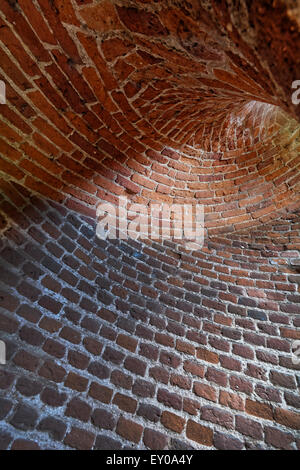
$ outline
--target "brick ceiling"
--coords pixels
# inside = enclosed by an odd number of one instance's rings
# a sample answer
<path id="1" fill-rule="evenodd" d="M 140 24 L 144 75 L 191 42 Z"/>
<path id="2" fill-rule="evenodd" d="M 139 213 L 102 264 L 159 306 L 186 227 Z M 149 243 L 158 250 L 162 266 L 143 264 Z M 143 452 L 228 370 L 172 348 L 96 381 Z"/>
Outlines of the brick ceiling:
<path id="1" fill-rule="evenodd" d="M 292 104 L 292 82 L 300 78 L 299 54 L 300 46 L 299 21 L 299 1 L 288 2 L 252 0 L 154 1 L 29 0 L 10 1 L 0 0 L 1 78 L 7 86 L 7 105 L 1 105 L 1 186 L 3 194 L 27 189 L 45 197 L 64 203 L 70 208 L 92 217 L 100 200 L 116 202 L 119 195 L 126 195 L 138 203 L 163 202 L 200 203 L 205 205 L 207 229 L 213 233 L 243 229 L 267 222 L 283 211 L 295 209 L 299 196 L 299 127 L 300 107 Z"/>

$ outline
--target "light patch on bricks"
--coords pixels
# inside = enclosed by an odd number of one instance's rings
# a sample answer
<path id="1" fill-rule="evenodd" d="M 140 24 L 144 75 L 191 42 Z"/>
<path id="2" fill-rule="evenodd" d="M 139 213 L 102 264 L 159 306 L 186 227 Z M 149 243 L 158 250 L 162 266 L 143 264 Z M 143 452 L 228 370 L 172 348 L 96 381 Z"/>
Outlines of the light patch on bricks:
<path id="1" fill-rule="evenodd" d="M 0 340 L 0 365 L 5 365 L 6 363 L 6 346 L 4 342 L 5 341 Z"/>
<path id="2" fill-rule="evenodd" d="M 0 80 L 0 104 L 6 104 L 6 86 L 4 82 L 5 81 Z"/>

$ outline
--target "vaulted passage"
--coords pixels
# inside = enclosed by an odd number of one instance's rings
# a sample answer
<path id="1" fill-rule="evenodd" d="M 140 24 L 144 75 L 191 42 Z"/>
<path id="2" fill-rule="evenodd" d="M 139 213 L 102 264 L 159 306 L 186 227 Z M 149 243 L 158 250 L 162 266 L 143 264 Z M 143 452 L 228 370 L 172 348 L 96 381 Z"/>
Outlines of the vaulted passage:
<path id="1" fill-rule="evenodd" d="M 6 85 L 6 103 L 0 105 L 0 340 L 6 345 L 6 364 L 0 364 L 0 449 L 300 449 L 300 365 L 292 349 L 295 340 L 300 340 L 300 254 L 299 154 L 300 144 L 300 85 L 300 5 L 299 1 L 225 0 L 180 1 L 116 0 L 0 0 L 0 78 Z M 127 197 L 130 203 L 204 205 L 205 237 L 202 249 L 188 250 L 179 240 L 100 240 L 96 235 L 96 207 L 105 201 L 117 207 L 120 197 Z"/>

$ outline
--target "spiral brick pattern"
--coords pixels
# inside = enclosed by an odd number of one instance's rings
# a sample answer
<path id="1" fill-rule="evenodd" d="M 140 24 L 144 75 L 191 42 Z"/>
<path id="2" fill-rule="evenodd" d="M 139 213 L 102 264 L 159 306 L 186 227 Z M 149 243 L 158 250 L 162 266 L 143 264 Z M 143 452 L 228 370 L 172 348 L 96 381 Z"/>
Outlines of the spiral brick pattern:
<path id="1" fill-rule="evenodd" d="M 0 104 L 0 338 L 7 346 L 7 365 L 0 365 L 0 449 L 300 449 L 300 365 L 293 363 L 292 342 L 300 338 L 299 252 L 300 248 L 299 193 L 300 106 L 292 103 L 293 82 L 300 79 L 299 57 L 300 43 L 300 1 L 224 0 L 181 1 L 115 0 L 0 0 L 1 80 L 6 84 L 6 104 Z M 99 240 L 96 236 L 96 208 L 102 201 L 117 205 L 121 195 L 136 203 L 203 204 L 205 211 L 205 242 L 201 250 L 189 251 L 177 240 Z"/>

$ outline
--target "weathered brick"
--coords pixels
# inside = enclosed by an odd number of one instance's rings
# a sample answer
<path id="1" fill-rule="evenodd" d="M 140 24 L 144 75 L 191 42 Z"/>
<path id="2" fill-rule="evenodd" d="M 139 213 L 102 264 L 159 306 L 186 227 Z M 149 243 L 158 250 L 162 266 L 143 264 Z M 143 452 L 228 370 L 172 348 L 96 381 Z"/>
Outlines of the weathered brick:
<path id="1" fill-rule="evenodd" d="M 245 407 L 244 399 L 237 394 L 231 393 L 221 390 L 220 391 L 219 400 L 220 404 L 230 407 L 230 408 L 243 411 Z"/>
<path id="2" fill-rule="evenodd" d="M 170 383 L 173 385 L 186 390 L 189 390 L 191 387 L 192 382 L 190 378 L 187 377 L 174 374 L 172 374 L 170 378 Z"/>
<path id="3" fill-rule="evenodd" d="M 110 403 L 112 396 L 113 392 L 110 388 L 103 386 L 100 385 L 95 382 L 92 382 L 92 383 L 89 390 L 89 395 L 97 400 L 107 404 Z"/>
<path id="4" fill-rule="evenodd" d="M 7 389 L 13 384 L 15 377 L 13 374 L 8 372 L 9 371 L 1 370 L 0 368 L 0 389 L 4 390 Z"/>
<path id="5" fill-rule="evenodd" d="M 57 390 L 47 387 L 42 391 L 41 396 L 41 400 L 46 404 L 52 407 L 58 407 L 62 406 L 65 402 L 67 398 L 67 394 L 63 392 L 58 392 Z"/>
<path id="6" fill-rule="evenodd" d="M 10 400 L 3 398 L 0 397 L 0 419 L 2 420 L 6 417 L 13 406 L 13 404 Z"/>
<path id="7" fill-rule="evenodd" d="M 10 421 L 11 424 L 18 429 L 25 430 L 30 430 L 34 429 L 35 426 L 38 418 L 38 414 L 36 410 L 32 407 L 28 405 L 24 404 L 19 404 L 16 409 Z"/>
<path id="8" fill-rule="evenodd" d="M 4 431 L 0 431 L 0 450 L 7 450 L 9 446 L 13 439 L 12 435 L 8 432 Z"/>
<path id="9" fill-rule="evenodd" d="M 45 343 L 44 342 L 43 350 L 52 356 L 57 357 L 55 358 L 60 358 L 64 357 L 65 353 L 65 346 L 63 345 L 59 342 L 51 339 L 47 339 Z"/>
<path id="10" fill-rule="evenodd" d="M 134 394 L 140 397 L 147 398 L 153 397 L 155 393 L 155 385 L 150 382 L 144 380 L 138 379 L 133 383 L 132 390 Z"/>
<path id="11" fill-rule="evenodd" d="M 294 376 L 275 371 L 271 371 L 270 374 L 270 379 L 271 381 L 274 385 L 292 389 L 295 389 L 296 387 Z"/>
<path id="12" fill-rule="evenodd" d="M 168 437 L 159 432 L 149 428 L 145 428 L 144 434 L 143 441 L 146 447 L 153 450 L 162 450 L 166 449 L 168 442 Z"/>
<path id="13" fill-rule="evenodd" d="M 166 411 L 162 413 L 161 419 L 161 423 L 167 428 L 175 432 L 180 433 L 182 432 L 185 424 L 185 420 L 183 418 L 172 413 L 167 411 Z"/>
<path id="14" fill-rule="evenodd" d="M 38 429 L 44 432 L 46 432 L 50 435 L 52 439 L 59 441 L 62 441 L 65 434 L 67 428 L 66 424 L 59 420 L 53 417 L 49 416 L 41 420 L 38 426 Z"/>
<path id="15" fill-rule="evenodd" d="M 40 450 L 40 446 L 35 442 L 25 439 L 16 439 L 13 443 L 11 447 L 11 450 Z"/>
<path id="16" fill-rule="evenodd" d="M 91 407 L 85 402 L 84 401 L 77 398 L 73 398 L 67 405 L 65 413 L 66 416 L 69 416 L 77 419 L 81 421 L 86 422 L 89 420 L 91 413 Z"/>
<path id="17" fill-rule="evenodd" d="M 217 392 L 215 388 L 209 385 L 202 383 L 198 382 L 194 382 L 193 392 L 197 395 L 210 401 L 216 402 L 217 400 Z"/>
<path id="18" fill-rule="evenodd" d="M 137 407 L 137 400 L 127 396 L 120 393 L 117 393 L 114 397 L 114 398 L 112 403 L 116 405 L 122 410 L 133 414 L 135 411 Z"/>
<path id="19" fill-rule="evenodd" d="M 125 368 L 131 372 L 132 372 L 138 375 L 144 376 L 146 371 L 147 364 L 143 361 L 134 357 L 128 357 L 125 359 L 124 366 Z"/>
<path id="20" fill-rule="evenodd" d="M 132 352 L 135 352 L 137 345 L 137 340 L 131 337 L 127 336 L 123 334 L 119 334 L 117 338 L 117 344 L 122 347 Z"/>
<path id="21" fill-rule="evenodd" d="M 94 448 L 94 450 L 118 450 L 122 448 L 122 446 L 121 442 L 117 440 L 107 436 L 104 434 L 97 436 Z"/>
<path id="22" fill-rule="evenodd" d="M 98 362 L 94 361 L 96 362 L 91 362 L 88 368 L 88 372 L 94 376 L 94 377 L 98 377 L 100 379 L 105 379 L 109 377 L 110 373 L 109 368 L 102 364 L 103 363 Z"/>
<path id="23" fill-rule="evenodd" d="M 278 423 L 290 428 L 298 430 L 300 429 L 300 417 L 299 413 L 280 408 L 276 408 L 274 412 L 274 420 Z"/>
<path id="24" fill-rule="evenodd" d="M 65 381 L 65 386 L 79 392 L 82 392 L 86 390 L 88 382 L 88 379 L 75 373 L 71 372 L 70 372 L 67 377 Z"/>
<path id="25" fill-rule="evenodd" d="M 263 436 L 263 431 L 262 427 L 260 423 L 249 419 L 242 416 L 236 416 L 236 430 L 242 434 L 248 436 L 249 436 L 255 439 L 261 440 Z"/>
<path id="26" fill-rule="evenodd" d="M 205 370 L 203 365 L 198 364 L 194 362 L 189 361 L 185 361 L 183 366 L 185 371 L 199 377 L 203 378 Z"/>
<path id="27" fill-rule="evenodd" d="M 142 426 L 130 420 L 128 420 L 121 416 L 119 419 L 116 430 L 117 434 L 118 434 L 127 440 L 128 440 L 137 444 L 140 440 L 141 436 L 142 436 L 143 428 Z"/>
<path id="28" fill-rule="evenodd" d="M 119 365 L 122 363 L 125 356 L 124 354 L 108 346 L 107 346 L 102 356 L 105 361 L 111 362 L 115 364 Z"/>
<path id="29" fill-rule="evenodd" d="M 119 387 L 124 388 L 128 390 L 131 389 L 133 380 L 131 376 L 127 375 L 122 372 L 118 370 L 114 370 L 111 374 L 111 378 L 110 379 L 113 384 Z"/>
<path id="30" fill-rule="evenodd" d="M 93 412 L 91 419 L 92 423 L 96 426 L 101 429 L 113 430 L 116 424 L 116 420 L 112 413 L 106 410 L 100 408 L 96 408 Z"/>
<path id="31" fill-rule="evenodd" d="M 68 446 L 69 446 L 78 450 L 90 450 L 93 446 L 95 439 L 95 435 L 92 433 L 82 429 L 76 427 L 72 427 L 71 431 L 67 434 L 64 440 L 64 443 Z"/>
<path id="32" fill-rule="evenodd" d="M 209 362 L 217 364 L 219 362 L 219 358 L 218 354 L 215 353 L 207 350 L 206 349 L 198 348 L 196 352 L 196 354 L 197 358 L 202 360 L 206 362 Z"/>
<path id="33" fill-rule="evenodd" d="M 173 408 L 177 410 L 181 410 L 182 406 L 182 397 L 176 394 L 172 393 L 165 389 L 158 389 L 157 396 L 157 400 L 165 405 L 165 406 Z"/>
<path id="34" fill-rule="evenodd" d="M 89 363 L 89 357 L 77 351 L 73 350 L 69 350 L 68 353 L 68 361 L 71 365 L 77 369 L 86 369 Z"/>
<path id="35" fill-rule="evenodd" d="M 141 416 L 146 419 L 155 423 L 159 421 L 161 415 L 161 411 L 158 407 L 151 405 L 141 403 L 143 404 L 140 404 L 138 409 L 137 411 L 137 415 Z"/>
<path id="36" fill-rule="evenodd" d="M 292 434 L 291 433 L 287 433 L 273 427 L 267 426 L 269 427 L 265 427 L 265 439 L 266 443 L 276 448 L 281 449 L 290 450 L 292 449 L 291 444 L 292 443 L 294 439 Z"/>
<path id="37" fill-rule="evenodd" d="M 201 419 L 217 424 L 224 427 L 228 429 L 233 429 L 234 427 L 233 422 L 234 424 L 234 418 L 232 414 L 230 413 L 214 407 L 204 406 L 201 409 Z"/>
<path id="38" fill-rule="evenodd" d="M 214 445 L 217 449 L 222 450 L 242 450 L 244 446 L 243 441 L 231 435 L 222 433 L 218 431 L 214 433 Z"/>
<path id="39" fill-rule="evenodd" d="M 187 438 L 192 440 L 198 443 L 199 444 L 204 445 L 210 447 L 213 445 L 213 431 L 209 428 L 201 425 L 195 422 L 196 421 L 189 420 L 187 423 L 186 434 Z"/>
<path id="40" fill-rule="evenodd" d="M 89 337 L 85 337 L 83 340 L 83 344 L 87 351 L 92 354 L 96 356 L 99 356 L 101 353 L 103 348 L 103 344 L 97 340 L 93 338 Z"/>
<path id="41" fill-rule="evenodd" d="M 49 361 L 45 361 L 39 371 L 39 375 L 54 382 L 58 383 L 62 382 L 66 374 L 66 370 L 62 367 L 55 363 L 54 361 L 48 360 Z"/>
<path id="42" fill-rule="evenodd" d="M 17 382 L 16 384 L 16 388 L 22 395 L 27 396 L 35 396 L 41 392 L 42 388 L 43 388 L 42 383 L 30 379 L 26 377 L 20 377 Z"/>
<path id="43" fill-rule="evenodd" d="M 246 400 L 245 407 L 245 411 L 249 414 L 265 419 L 273 420 L 273 411 L 271 406 L 267 404 L 254 401 L 247 398 Z"/>

